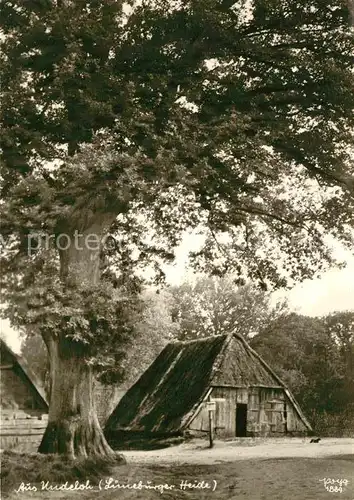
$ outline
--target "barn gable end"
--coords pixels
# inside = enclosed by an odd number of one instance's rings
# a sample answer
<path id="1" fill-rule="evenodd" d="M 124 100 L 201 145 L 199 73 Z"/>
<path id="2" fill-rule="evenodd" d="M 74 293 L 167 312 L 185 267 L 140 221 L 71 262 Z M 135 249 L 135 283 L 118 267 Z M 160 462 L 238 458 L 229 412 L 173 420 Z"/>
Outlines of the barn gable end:
<path id="1" fill-rule="evenodd" d="M 38 446 L 46 426 L 48 410 L 48 405 L 44 391 L 38 379 L 29 368 L 25 360 L 13 352 L 1 338 L 0 341 L 1 367 L 0 387 L 1 407 L 0 435 L 1 439 L 0 445 L 1 449 L 21 447 L 21 451 L 34 451 Z"/>
<path id="2" fill-rule="evenodd" d="M 259 358 L 242 337 L 231 336 L 228 340 L 228 344 L 223 357 L 218 373 L 213 380 L 213 385 L 224 385 L 245 386 L 262 385 L 272 387 L 280 385 L 279 381 L 267 367 L 266 368 Z"/>
<path id="3" fill-rule="evenodd" d="M 220 437 L 241 437 L 267 435 L 281 436 L 286 435 L 302 435 L 311 430 L 311 426 L 290 391 L 283 382 L 266 363 L 247 343 L 243 337 L 236 335 L 231 335 L 228 340 L 220 365 L 215 376 L 212 381 L 208 397 L 216 400 L 216 409 L 214 417 L 215 432 Z M 188 423 L 188 428 L 194 432 L 209 433 L 209 416 L 205 405 L 201 404 Z M 238 411 L 244 412 L 244 425 L 238 419 Z"/>
<path id="4" fill-rule="evenodd" d="M 36 375 L 31 371 L 24 359 L 13 352 L 1 338 L 0 340 L 1 368 L 1 408 L 4 410 L 18 409 L 31 412 L 29 411 L 48 413 L 48 404 L 44 390 Z"/>

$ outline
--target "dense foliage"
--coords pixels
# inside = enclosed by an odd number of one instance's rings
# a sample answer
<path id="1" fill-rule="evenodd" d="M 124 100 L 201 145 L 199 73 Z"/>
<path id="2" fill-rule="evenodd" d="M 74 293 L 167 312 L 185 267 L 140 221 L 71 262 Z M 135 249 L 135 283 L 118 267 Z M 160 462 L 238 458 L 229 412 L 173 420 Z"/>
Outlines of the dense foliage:
<path id="1" fill-rule="evenodd" d="M 349 11 L 344 1 L 256 0 L 248 16 L 242 5 L 210 0 L 181 2 L 174 7 L 168 2 L 148 2 L 129 10 L 120 2 L 105 0 L 85 1 L 35 2 L 27 1 L 3 1 L 0 14 L 5 37 L 2 43 L 2 112 L 3 206 L 2 235 L 17 238 L 12 254 L 24 249 L 29 231 L 47 231 L 54 234 L 84 227 L 88 212 L 121 214 L 110 228 L 126 245 L 128 240 L 137 250 L 140 265 L 149 252 L 173 247 L 182 229 L 201 224 L 207 226 L 208 239 L 197 260 L 201 267 L 220 273 L 231 268 L 243 279 L 246 274 L 264 285 L 283 285 L 289 280 L 310 275 L 331 257 L 322 235 L 332 234 L 348 243 L 353 211 L 353 174 L 350 154 L 353 143 L 353 33 L 349 29 Z M 146 224 L 141 225 L 141 213 L 149 217 L 155 245 L 145 242 Z M 5 260 L 10 272 L 25 271 L 18 261 Z M 118 263 L 125 268 L 133 257 L 126 248 Z M 29 268 L 42 269 L 43 263 L 33 258 Z"/>
<path id="2" fill-rule="evenodd" d="M 307 317 L 295 313 L 284 315 L 265 327 L 261 333 L 252 340 L 251 344 L 269 363 L 292 389 L 300 404 L 314 425 L 327 433 L 354 430 L 354 407 L 353 403 L 354 383 L 354 311 L 332 313 L 325 317 Z"/>
<path id="3" fill-rule="evenodd" d="M 117 313 L 117 317 L 111 318 L 112 329 L 105 327 L 105 334 L 110 337 L 105 339 L 102 334 L 95 334 L 101 345 L 94 359 L 95 377 L 104 384 L 119 385 L 126 388 L 131 386 L 155 358 L 166 344 L 173 339 L 177 339 L 181 324 L 173 320 L 172 310 L 175 305 L 169 293 L 158 294 L 154 291 L 145 291 L 134 301 L 139 304 L 139 309 L 134 311 L 131 308 L 131 303 L 125 305 L 123 313 L 131 312 L 129 318 Z M 44 386 L 49 397 L 50 394 L 50 370 L 48 354 L 42 336 L 28 328 L 24 335 L 21 347 L 21 353 L 28 362 L 34 372 L 38 375 Z M 125 318 L 125 327 L 131 326 L 124 337 L 121 329 L 120 325 Z M 112 303 L 111 299 L 106 301 L 108 305 Z M 100 304 L 105 302 L 101 296 Z M 107 315 L 101 318 L 107 320 Z"/>
<path id="4" fill-rule="evenodd" d="M 216 279 L 204 277 L 193 283 L 184 283 L 160 294 L 145 291 L 142 297 L 142 315 L 134 317 L 133 324 L 135 333 L 133 342 L 128 342 L 125 347 L 126 359 L 106 366 L 100 378 L 105 382 L 123 383 L 123 387 L 130 387 L 170 340 L 191 340 L 207 336 L 234 332 L 243 335 L 292 390 L 313 425 L 323 433 L 338 433 L 347 431 L 354 426 L 354 410 L 352 398 L 354 390 L 354 313 L 349 311 L 334 313 L 324 317 L 309 317 L 290 312 L 285 302 L 273 305 L 268 294 L 257 290 L 249 285 L 237 289 L 230 278 Z M 28 336 L 23 343 L 22 352 L 32 368 L 49 387 L 48 360 L 43 341 L 37 336 Z"/>
<path id="5" fill-rule="evenodd" d="M 172 318 L 178 326 L 175 336 L 180 340 L 192 340 L 198 338 L 221 334 L 236 333 L 243 335 L 247 340 L 258 333 L 262 328 L 287 311 L 287 304 L 285 300 L 273 303 L 271 294 L 258 289 L 250 283 L 238 288 L 233 277 L 227 276 L 221 279 L 204 276 L 197 279 L 195 283 L 187 282 L 179 286 L 172 287 L 170 291 L 173 297 L 172 306 Z"/>

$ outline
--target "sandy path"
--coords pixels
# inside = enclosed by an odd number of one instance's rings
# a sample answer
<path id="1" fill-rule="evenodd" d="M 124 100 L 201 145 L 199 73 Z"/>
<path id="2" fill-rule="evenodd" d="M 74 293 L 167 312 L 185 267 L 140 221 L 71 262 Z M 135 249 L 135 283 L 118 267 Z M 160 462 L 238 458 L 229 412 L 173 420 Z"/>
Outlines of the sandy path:
<path id="1" fill-rule="evenodd" d="M 317 444 L 310 444 L 310 439 L 294 439 L 276 439 L 262 440 L 252 439 L 240 442 L 235 441 L 227 442 L 216 441 L 213 449 L 208 449 L 208 442 L 203 440 L 195 440 L 189 443 L 161 450 L 143 451 L 122 451 L 128 463 L 169 465 L 174 464 L 213 464 L 258 458 L 261 459 L 299 457 L 314 458 L 335 455 L 354 455 L 354 439 L 342 438 L 324 438 Z"/>

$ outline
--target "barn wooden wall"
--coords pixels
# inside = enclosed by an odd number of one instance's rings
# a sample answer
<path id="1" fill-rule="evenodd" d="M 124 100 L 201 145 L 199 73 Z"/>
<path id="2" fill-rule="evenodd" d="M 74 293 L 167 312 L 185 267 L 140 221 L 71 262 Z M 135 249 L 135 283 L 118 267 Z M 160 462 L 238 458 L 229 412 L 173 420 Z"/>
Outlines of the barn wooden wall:
<path id="1" fill-rule="evenodd" d="M 0 449 L 13 449 L 25 452 L 35 452 L 38 448 L 47 425 L 47 407 L 38 394 L 37 391 L 25 375 L 12 355 L 5 349 L 1 347 L 1 367 L 0 388 L 1 402 L 0 429 Z"/>
<path id="2" fill-rule="evenodd" d="M 247 435 L 252 436 L 282 436 L 288 434 L 300 434 L 306 432 L 306 428 L 289 399 L 282 388 L 250 387 L 214 387 L 211 394 L 211 398 L 224 399 L 224 402 L 217 401 L 214 419 L 214 427 L 217 438 L 229 438 L 236 437 L 236 407 L 238 403 L 247 404 Z M 209 432 L 209 423 L 208 412 L 203 406 L 189 426 L 190 431 Z"/>
<path id="3" fill-rule="evenodd" d="M 0 432 L 0 450 L 10 449 L 22 452 L 36 452 L 38 448 L 47 425 L 48 415 L 40 415 L 40 414 L 29 416 L 24 413 L 1 411 Z"/>

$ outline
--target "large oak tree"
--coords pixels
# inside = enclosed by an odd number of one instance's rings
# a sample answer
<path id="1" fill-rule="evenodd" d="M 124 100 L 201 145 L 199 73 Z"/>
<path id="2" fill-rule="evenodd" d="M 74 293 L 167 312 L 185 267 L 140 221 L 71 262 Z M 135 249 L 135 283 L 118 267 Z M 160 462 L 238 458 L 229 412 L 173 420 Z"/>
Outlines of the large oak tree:
<path id="1" fill-rule="evenodd" d="M 92 366 L 95 358 L 102 364 L 110 351 L 105 345 L 122 344 L 131 332 L 129 318 L 137 306 L 132 298 L 140 284 L 131 277 L 148 262 L 156 267 L 171 254 L 184 229 L 203 226 L 208 234 L 205 247 L 194 256 L 196 264 L 220 274 L 231 269 L 240 279 L 252 278 L 262 286 L 284 286 L 288 280 L 311 276 L 323 263 L 332 261 L 325 235 L 332 235 L 348 245 L 352 243 L 353 191 L 353 34 L 349 27 L 350 14 L 346 2 L 339 0 L 258 0 L 234 3 L 219 0 L 154 1 L 128 7 L 115 0 L 6 0 L 1 3 L 2 49 L 0 62 L 2 78 L 2 236 L 5 247 L 2 260 L 4 295 L 13 324 L 34 325 L 48 346 L 53 384 L 48 427 L 39 450 L 79 456 L 94 453 L 111 453 L 97 422 L 92 396 Z M 92 241 L 106 239 L 111 234 L 110 245 L 92 245 Z M 49 239 L 35 240 L 36 232 L 53 236 Z"/>

